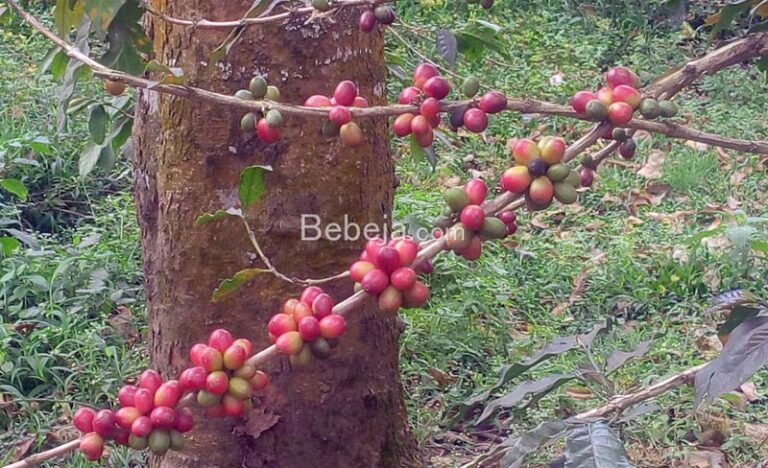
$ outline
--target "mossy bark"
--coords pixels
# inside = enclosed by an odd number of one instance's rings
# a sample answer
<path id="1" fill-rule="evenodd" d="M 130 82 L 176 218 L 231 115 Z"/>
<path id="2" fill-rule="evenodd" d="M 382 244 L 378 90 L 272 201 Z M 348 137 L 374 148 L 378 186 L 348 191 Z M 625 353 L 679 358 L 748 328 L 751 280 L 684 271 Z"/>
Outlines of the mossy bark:
<path id="1" fill-rule="evenodd" d="M 271 165 L 274 170 L 265 177 L 266 190 L 256 206 L 245 211 L 266 254 L 281 271 L 296 277 L 323 277 L 343 271 L 358 255 L 364 241 L 301 241 L 300 235 L 301 214 L 315 214 L 328 222 L 387 223 L 391 212 L 394 178 L 384 119 L 360 121 L 366 144 L 354 150 L 319 134 L 320 121 L 286 116 L 281 140 L 271 146 L 241 135 L 238 111 L 161 95 L 149 90 L 140 93 L 134 136 L 136 144 L 135 190 L 142 235 L 143 263 L 149 308 L 150 350 L 153 365 L 170 379 L 188 364 L 187 349 L 217 327 L 228 328 L 235 336 L 251 338 L 259 350 L 269 345 L 265 325 L 287 297 L 297 297 L 301 289 L 265 273 L 219 304 L 211 302 L 211 293 L 221 281 L 243 268 L 261 268 L 241 224 L 234 217 L 196 228 L 194 221 L 199 214 L 239 205 L 237 191 L 240 171 L 251 165 Z M 338 467 L 401 466 L 413 464 L 414 444 L 407 427 L 397 359 L 397 329 L 393 318 L 383 316 L 370 304 L 350 315 L 348 331 L 329 361 L 316 361 L 307 369 L 291 370 L 286 360 L 275 361 L 265 368 L 273 378 L 272 386 L 255 400 L 255 410 L 243 419 L 204 419 L 201 414 L 184 450 L 154 461 L 155 466 L 182 467 Z M 246 87 L 252 76 L 262 74 L 279 87 L 284 102 L 299 103 L 312 94 L 330 94 L 337 81 L 352 78 L 372 105 L 385 103 L 383 33 L 360 34 L 355 26 L 360 11 L 348 11 L 304 26 L 305 18 L 265 27 L 250 27 L 225 59 L 213 66 L 205 65 L 211 52 L 229 31 L 185 29 L 148 17 L 146 26 L 154 43 L 155 59 L 168 66 L 181 67 L 189 84 L 227 94 Z M 241 17 L 252 1 L 154 0 L 153 7 L 177 17 L 222 20 Z M 349 280 L 330 284 L 325 288 L 338 302 L 353 292 Z"/>

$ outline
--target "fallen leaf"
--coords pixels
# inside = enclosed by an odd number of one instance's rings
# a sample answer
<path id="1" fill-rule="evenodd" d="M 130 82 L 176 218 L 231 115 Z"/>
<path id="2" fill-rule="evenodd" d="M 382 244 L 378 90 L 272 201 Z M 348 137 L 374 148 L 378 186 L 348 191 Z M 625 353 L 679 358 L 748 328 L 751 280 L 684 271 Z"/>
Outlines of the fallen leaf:
<path id="1" fill-rule="evenodd" d="M 734 210 L 738 209 L 741 205 L 741 202 L 736 199 L 732 196 L 727 196 L 726 206 L 731 209 Z"/>
<path id="2" fill-rule="evenodd" d="M 702 277 L 702 282 L 707 285 L 711 293 L 715 293 L 720 291 L 721 280 L 719 272 L 716 268 L 708 268 Z"/>
<path id="3" fill-rule="evenodd" d="M 571 386 L 565 389 L 565 395 L 573 399 L 580 400 L 589 400 L 595 398 L 591 391 L 587 387 L 579 386 Z"/>
<path id="4" fill-rule="evenodd" d="M 15 445 L 14 451 L 10 461 L 17 461 L 24 457 L 24 456 L 28 451 L 32 444 L 34 443 L 35 439 L 34 437 L 25 439 Z"/>
<path id="5" fill-rule="evenodd" d="M 674 246 L 672 253 L 672 258 L 682 265 L 689 263 L 689 256 L 686 248 L 682 246 Z"/>
<path id="6" fill-rule="evenodd" d="M 688 453 L 682 461 L 675 462 L 672 466 L 676 468 L 729 468 L 730 466 L 727 462 L 725 456 L 721 451 L 709 450 L 701 450 Z"/>
<path id="7" fill-rule="evenodd" d="M 134 324 L 134 317 L 129 308 L 123 305 L 118 305 L 113 311 L 111 316 L 107 320 L 111 328 L 130 345 L 141 341 L 141 336 Z"/>
<path id="8" fill-rule="evenodd" d="M 753 170 L 750 166 L 746 166 L 732 173 L 729 180 L 731 185 L 738 185 L 745 179 L 752 174 Z"/>
<path id="9" fill-rule="evenodd" d="M 644 140 L 648 140 L 652 139 L 652 135 L 650 132 L 643 130 L 636 130 L 632 138 L 639 141 Z"/>
<path id="10" fill-rule="evenodd" d="M 438 384 L 439 386 L 444 387 L 455 381 L 454 377 L 434 367 L 431 367 L 427 369 L 429 373 L 432 377 Z"/>
<path id="11" fill-rule="evenodd" d="M 753 402 L 759 400 L 759 396 L 757 394 L 756 385 L 752 382 L 745 382 L 739 386 L 739 390 L 746 398 L 749 402 Z"/>
<path id="12" fill-rule="evenodd" d="M 665 156 L 663 152 L 659 150 L 654 150 L 649 153 L 643 166 L 638 172 L 638 175 L 650 179 L 656 179 L 661 177 L 662 167 L 664 162 Z"/>
<path id="13" fill-rule="evenodd" d="M 461 184 L 461 178 L 458 176 L 452 176 L 448 178 L 443 182 L 443 186 L 447 188 L 450 188 L 458 186 Z"/>
<path id="14" fill-rule="evenodd" d="M 256 407 L 248 413 L 245 428 L 245 432 L 256 440 L 264 432 L 272 427 L 279 421 L 280 417 L 278 414 L 270 413 L 263 407 Z"/>
<path id="15" fill-rule="evenodd" d="M 689 140 L 688 139 L 685 143 L 687 146 L 697 151 L 706 151 L 709 147 L 709 145 L 705 143 Z"/>
<path id="16" fill-rule="evenodd" d="M 554 308 L 551 313 L 554 316 L 559 316 L 569 307 L 575 303 L 580 298 L 581 298 L 586 288 L 586 280 L 588 276 L 588 269 L 584 267 L 574 279 L 572 291 L 566 301 L 563 301 Z"/>
<path id="17" fill-rule="evenodd" d="M 708 248 L 711 251 L 715 252 L 724 250 L 730 248 L 731 244 L 726 235 L 724 234 L 714 236 L 705 238 L 701 240 L 701 244 Z"/>
<path id="18" fill-rule="evenodd" d="M 629 215 L 626 219 L 627 223 L 633 225 L 639 225 L 643 224 L 643 221 L 639 218 Z"/>

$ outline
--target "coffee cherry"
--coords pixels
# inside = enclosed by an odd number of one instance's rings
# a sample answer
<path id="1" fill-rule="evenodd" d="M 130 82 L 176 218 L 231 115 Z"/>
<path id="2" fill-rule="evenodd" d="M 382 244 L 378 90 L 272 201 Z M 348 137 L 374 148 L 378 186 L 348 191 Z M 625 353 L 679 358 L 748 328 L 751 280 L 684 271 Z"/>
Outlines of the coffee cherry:
<path id="1" fill-rule="evenodd" d="M 299 353 L 304 343 L 299 332 L 297 331 L 289 331 L 279 336 L 275 344 L 278 350 L 282 353 L 288 355 L 294 355 Z"/>
<path id="2" fill-rule="evenodd" d="M 499 219 L 506 225 L 516 222 L 517 218 L 516 214 L 512 211 L 505 211 L 499 214 Z"/>
<path id="3" fill-rule="evenodd" d="M 660 101 L 659 104 L 660 113 L 661 117 L 667 118 L 671 118 L 676 116 L 678 112 L 678 106 L 671 101 Z"/>
<path id="4" fill-rule="evenodd" d="M 364 276 L 369 272 L 374 269 L 375 269 L 375 265 L 373 263 L 365 261 L 358 261 L 351 265 L 350 270 L 350 279 L 355 282 L 361 282 Z"/>
<path id="5" fill-rule="evenodd" d="M 603 87 L 596 93 L 597 99 L 601 102 L 606 106 L 610 106 L 614 101 L 612 88 L 608 87 Z"/>
<path id="6" fill-rule="evenodd" d="M 595 99 L 588 102 L 585 109 L 587 116 L 591 119 L 599 121 L 605 120 L 608 115 L 608 108 L 606 104 L 599 100 Z"/>
<path id="7" fill-rule="evenodd" d="M 199 405 L 205 408 L 213 407 L 219 405 L 221 400 L 221 395 L 217 395 L 210 392 L 206 390 L 200 390 L 197 394 L 197 401 Z"/>
<path id="8" fill-rule="evenodd" d="M 415 115 L 411 121 L 411 132 L 415 134 L 426 134 L 431 131 L 431 126 L 426 118 L 422 115 Z"/>
<path id="9" fill-rule="evenodd" d="M 626 85 L 619 85 L 613 89 L 613 100 L 616 102 L 624 102 L 630 105 L 633 109 L 637 109 L 640 105 L 642 98 L 638 90 L 633 87 Z"/>
<path id="10" fill-rule="evenodd" d="M 516 141 L 512 150 L 513 156 L 518 165 L 528 165 L 532 160 L 540 157 L 538 145 L 531 139 L 524 138 Z"/>
<path id="11" fill-rule="evenodd" d="M 557 137 L 546 137 L 541 139 L 538 145 L 540 156 L 543 161 L 550 165 L 555 164 L 560 162 L 564 156 L 566 148 L 566 144 L 564 139 Z"/>
<path id="12" fill-rule="evenodd" d="M 151 369 L 147 369 L 141 374 L 139 378 L 139 386 L 148 390 L 153 393 L 162 385 L 163 381 L 160 375 L 155 371 Z"/>
<path id="13" fill-rule="evenodd" d="M 79 449 L 89 461 L 96 461 L 102 456 L 104 447 L 104 437 L 94 432 L 86 434 L 80 439 L 79 445 Z"/>
<path id="14" fill-rule="evenodd" d="M 112 435 L 112 439 L 119 445 L 128 446 L 129 438 L 131 433 L 126 429 L 121 428 L 117 428 Z"/>
<path id="15" fill-rule="evenodd" d="M 202 343 L 195 343 L 190 349 L 189 355 L 191 362 L 198 366 L 202 365 L 201 359 L 202 355 L 208 347 L 208 346 Z"/>
<path id="16" fill-rule="evenodd" d="M 619 146 L 619 154 L 625 159 L 632 159 L 635 155 L 637 146 L 635 140 L 630 138 L 624 142 Z"/>
<path id="17" fill-rule="evenodd" d="M 473 76 L 471 76 L 466 78 L 462 85 L 461 91 L 467 98 L 471 98 L 475 96 L 479 90 L 480 86 L 480 82 L 479 79 Z"/>
<path id="18" fill-rule="evenodd" d="M 426 81 L 423 86 L 423 90 L 426 96 L 435 98 L 439 100 L 445 98 L 449 94 L 450 90 L 450 85 L 446 79 L 440 76 L 433 76 Z"/>
<path id="19" fill-rule="evenodd" d="M 312 359 L 312 354 L 311 350 L 309 346 L 305 344 L 297 354 L 289 356 L 289 362 L 293 368 L 298 368 L 307 367 L 311 363 Z"/>
<path id="20" fill-rule="evenodd" d="M 562 182 L 554 184 L 554 197 L 559 201 L 564 204 L 570 204 L 574 203 L 577 199 L 578 195 L 574 187 L 570 184 L 566 182 Z"/>
<path id="21" fill-rule="evenodd" d="M 353 147 L 357 147 L 363 144 L 363 136 L 362 131 L 358 125 L 354 122 L 350 122 L 340 127 L 340 137 L 342 141 L 348 146 Z"/>
<path id="22" fill-rule="evenodd" d="M 580 184 L 584 187 L 588 187 L 592 185 L 594 178 L 594 172 L 590 169 L 585 167 L 580 170 Z"/>
<path id="23" fill-rule="evenodd" d="M 211 347 L 207 347 L 203 352 L 201 356 L 201 365 L 205 370 L 209 372 L 221 370 L 223 369 L 223 357 L 220 351 Z"/>
<path id="24" fill-rule="evenodd" d="M 258 121 L 256 127 L 256 131 L 258 136 L 264 143 L 269 144 L 276 142 L 280 137 L 280 129 L 271 127 L 265 117 Z"/>
<path id="25" fill-rule="evenodd" d="M 235 97 L 241 100 L 253 100 L 254 98 L 250 91 L 248 90 L 242 89 L 235 92 L 234 97 Z"/>
<path id="26" fill-rule="evenodd" d="M 652 120 L 658 118 L 661 114 L 661 108 L 659 103 L 657 100 L 650 98 L 646 98 L 642 100 L 640 105 L 639 110 L 642 116 L 647 119 Z"/>
<path id="27" fill-rule="evenodd" d="M 433 120 L 438 115 L 439 109 L 439 101 L 433 97 L 429 97 L 422 102 L 419 109 L 420 114 L 429 121 Z"/>
<path id="28" fill-rule="evenodd" d="M 482 226 L 485 218 L 485 214 L 482 208 L 477 205 L 468 205 L 461 211 L 460 218 L 461 222 L 466 228 L 474 231 L 479 230 Z"/>
<path id="29" fill-rule="evenodd" d="M 330 99 L 326 96 L 322 95 L 313 95 L 305 100 L 304 105 L 306 107 L 315 107 L 313 108 L 322 107 L 330 107 L 331 105 Z"/>
<path id="30" fill-rule="evenodd" d="M 325 12 L 329 10 L 331 8 L 330 4 L 328 0 L 312 0 L 311 4 L 313 8 L 321 12 Z"/>
<path id="31" fill-rule="evenodd" d="M 405 137 L 411 133 L 411 124 L 414 117 L 413 113 L 405 113 L 398 116 L 394 121 L 392 125 L 392 129 L 396 136 L 401 137 Z"/>
<path id="32" fill-rule="evenodd" d="M 353 107 L 366 107 L 368 106 L 368 102 L 364 97 L 360 96 L 356 96 L 354 101 L 353 103 Z"/>
<path id="33" fill-rule="evenodd" d="M 635 73 L 625 67 L 617 66 L 608 70 L 605 75 L 605 80 L 612 89 L 622 85 L 627 85 L 637 89 L 639 85 L 639 79 Z"/>
<path id="34" fill-rule="evenodd" d="M 347 107 L 341 106 L 334 106 L 329 112 L 329 120 L 335 124 L 341 126 L 351 121 L 352 117 L 351 113 Z"/>
<path id="35" fill-rule="evenodd" d="M 517 226 L 515 223 L 511 223 L 506 225 L 507 231 L 507 236 L 510 236 L 516 233 L 517 231 Z"/>
<path id="36" fill-rule="evenodd" d="M 312 341 L 320 336 L 320 332 L 319 323 L 318 319 L 312 316 L 310 316 L 302 319 L 298 324 L 299 330 L 298 330 L 301 337 L 304 341 Z"/>
<path id="37" fill-rule="evenodd" d="M 165 454 L 169 450 L 170 446 L 170 436 L 168 431 L 163 429 L 155 429 L 149 436 L 148 440 L 150 449 L 154 455 L 161 456 Z"/>
<path id="38" fill-rule="evenodd" d="M 93 432 L 94 432 L 105 438 L 109 438 L 115 429 L 116 420 L 113 411 L 104 409 L 106 410 L 101 410 L 96 413 L 92 421 Z"/>
<path id="39" fill-rule="evenodd" d="M 241 118 L 240 125 L 241 131 L 249 134 L 255 131 L 257 119 L 255 113 L 247 113 Z"/>
<path id="40" fill-rule="evenodd" d="M 487 195 L 488 188 L 485 182 L 481 179 L 472 179 L 464 186 L 464 190 L 467 194 L 468 199 L 470 204 L 477 205 L 481 205 L 484 201 Z"/>
<path id="41" fill-rule="evenodd" d="M 357 87 L 354 82 L 348 80 L 344 80 L 338 84 L 334 91 L 334 98 L 337 104 L 341 106 L 350 106 L 354 103 L 354 99 L 357 95 Z"/>
<path id="42" fill-rule="evenodd" d="M 522 193 L 526 191 L 532 182 L 532 177 L 527 166 L 521 165 L 507 169 L 503 174 L 501 180 L 501 186 L 503 190 L 516 193 Z"/>
<path id="43" fill-rule="evenodd" d="M 582 114 L 586 112 L 586 106 L 589 101 L 597 99 L 597 95 L 590 91 L 585 90 L 575 93 L 571 100 L 571 105 L 573 109 L 577 112 Z"/>
<path id="44" fill-rule="evenodd" d="M 413 133 L 414 140 L 415 140 L 419 147 L 424 148 L 431 146 L 434 140 L 434 133 L 430 125 L 425 133 Z"/>
<path id="45" fill-rule="evenodd" d="M 388 275 L 383 271 L 377 268 L 370 271 L 362 278 L 361 285 L 363 290 L 372 295 L 378 295 L 384 290 L 389 283 Z"/>
<path id="46" fill-rule="evenodd" d="M 242 415 L 244 409 L 244 405 L 242 400 L 230 395 L 223 396 L 221 404 L 224 414 L 229 417 L 237 417 Z"/>
<path id="47" fill-rule="evenodd" d="M 132 434 L 138 437 L 147 437 L 152 431 L 154 427 L 149 417 L 149 416 L 144 415 L 136 418 L 133 422 L 131 426 L 130 430 Z"/>
<path id="48" fill-rule="evenodd" d="M 147 389 L 143 388 L 139 388 L 136 392 L 134 396 L 134 406 L 144 415 L 148 415 L 154 407 L 154 394 Z"/>
<path id="49" fill-rule="evenodd" d="M 249 84 L 249 90 L 251 94 L 254 99 L 262 99 L 267 94 L 268 86 L 267 82 L 265 78 L 261 76 L 257 76 L 252 78 Z"/>
<path id="50" fill-rule="evenodd" d="M 148 446 L 148 437 L 139 437 L 131 433 L 129 436 L 128 446 L 134 450 L 139 451 L 145 450 Z"/>
<path id="51" fill-rule="evenodd" d="M 379 310 L 386 313 L 391 313 L 393 314 L 397 312 L 401 306 L 403 301 L 402 293 L 396 288 L 392 286 L 388 286 L 379 296 L 377 302 Z"/>
<path id="52" fill-rule="evenodd" d="M 181 397 L 182 391 L 180 383 L 176 380 L 169 380 L 160 386 L 154 396 L 154 406 L 160 406 L 175 407 Z"/>
<path id="53" fill-rule="evenodd" d="M 157 407 L 153 409 L 150 415 L 150 421 L 155 428 L 168 429 L 174 427 L 176 422 L 176 414 L 173 408 L 163 406 L 161 407 Z"/>
<path id="54" fill-rule="evenodd" d="M 553 182 L 560 182 L 566 179 L 570 171 L 569 167 L 567 165 L 558 163 L 551 166 L 547 169 L 546 174 L 549 179 Z"/>
<path id="55" fill-rule="evenodd" d="M 601 130 L 598 137 L 607 140 L 612 140 L 614 127 L 606 122 L 601 125 L 602 130 Z"/>
<path id="56" fill-rule="evenodd" d="M 252 365 L 248 364 L 244 364 L 243 366 L 236 370 L 233 374 L 233 376 L 242 378 L 248 380 L 252 378 L 256 373 L 257 369 Z"/>
<path id="57" fill-rule="evenodd" d="M 106 91 L 113 96 L 119 96 L 124 93 L 126 87 L 124 83 L 117 81 L 109 80 L 105 80 L 104 86 Z"/>
<path id="58" fill-rule="evenodd" d="M 391 273 L 390 278 L 390 282 L 393 287 L 399 290 L 403 291 L 410 288 L 417 279 L 416 272 L 412 268 L 408 267 L 401 267 Z"/>
<path id="59" fill-rule="evenodd" d="M 364 253 L 367 257 L 366 260 L 376 264 L 378 256 L 379 251 L 386 243 L 380 238 L 376 237 L 368 240 L 365 247 Z"/>
<path id="60" fill-rule="evenodd" d="M 554 188 L 552 182 L 547 177 L 543 176 L 535 178 L 531 183 L 528 193 L 532 201 L 538 205 L 545 206 L 550 204 L 554 195 Z"/>
<path id="61" fill-rule="evenodd" d="M 494 0 L 480 0 L 480 3 L 482 8 L 487 10 L 493 7 L 494 3 Z"/>
<path id="62" fill-rule="evenodd" d="M 185 439 L 181 432 L 176 430 L 170 430 L 170 449 L 176 451 L 181 451 L 185 446 Z"/>
<path id="63" fill-rule="evenodd" d="M 332 339 L 337 338 L 343 334 L 346 328 L 346 322 L 343 316 L 336 314 L 332 314 L 320 320 L 320 328 L 321 336 L 326 339 Z"/>
<path id="64" fill-rule="evenodd" d="M 468 107 L 466 106 L 462 106 L 455 108 L 451 111 L 450 116 L 449 122 L 451 127 L 455 132 L 458 128 L 462 127 L 464 123 L 464 115 Z"/>
<path id="65" fill-rule="evenodd" d="M 434 65 L 427 63 L 419 64 L 414 71 L 413 78 L 413 82 L 415 86 L 419 89 L 423 89 L 424 85 L 430 78 L 435 77 L 439 75 L 439 71 Z"/>
<path id="66" fill-rule="evenodd" d="M 398 239 L 393 246 L 398 253 L 400 258 L 400 264 L 404 266 L 410 265 L 415 259 L 419 249 L 419 245 L 413 239 L 409 238 Z"/>
<path id="67" fill-rule="evenodd" d="M 93 432 L 93 420 L 96 415 L 96 411 L 90 408 L 82 407 L 76 411 L 73 417 L 73 424 L 80 432 L 85 434 L 88 433 Z"/>
<path id="68" fill-rule="evenodd" d="M 463 117 L 463 124 L 470 132 L 477 133 L 483 132 L 488 127 L 488 121 L 487 114 L 483 110 L 475 108 L 471 108 L 466 110 Z"/>
<path id="69" fill-rule="evenodd" d="M 230 333 L 230 332 L 224 329 L 215 329 L 209 336 L 208 342 L 208 346 L 222 352 L 226 351 L 233 343 L 234 339 Z"/>
<path id="70" fill-rule="evenodd" d="M 239 338 L 239 339 L 234 340 L 233 345 L 238 345 L 242 347 L 246 352 L 246 355 L 249 356 L 253 353 L 253 345 L 250 340 L 243 338 Z"/>
<path id="71" fill-rule="evenodd" d="M 612 139 L 618 142 L 622 142 L 626 140 L 627 136 L 626 131 L 622 128 L 614 128 L 611 135 Z"/>
<path id="72" fill-rule="evenodd" d="M 283 124 L 283 118 L 281 113 L 277 109 L 272 109 L 267 112 L 265 116 L 265 120 L 268 126 L 273 129 L 279 129 Z"/>
<path id="73" fill-rule="evenodd" d="M 247 352 L 242 346 L 233 344 L 224 352 L 223 357 L 223 364 L 226 369 L 234 370 L 238 369 L 242 367 L 247 357 Z"/>
<path id="74" fill-rule="evenodd" d="M 611 122 L 615 125 L 624 125 L 631 121 L 633 112 L 633 108 L 628 104 L 624 102 L 615 102 L 609 106 L 608 111 L 608 117 Z"/>
<path id="75" fill-rule="evenodd" d="M 446 247 L 451 250 L 457 252 L 465 248 L 471 240 L 472 236 L 469 230 L 462 223 L 458 223 L 449 229 L 445 236 L 446 240 Z"/>
<path id="76" fill-rule="evenodd" d="M 429 288 L 423 283 L 418 281 L 408 290 L 403 292 L 404 306 L 408 308 L 415 308 L 423 306 L 427 301 L 429 297 Z"/>
<path id="77" fill-rule="evenodd" d="M 280 92 L 278 87 L 271 85 L 267 87 L 267 92 L 265 96 L 267 100 L 275 101 L 279 101 L 280 99 Z"/>
<path id="78" fill-rule="evenodd" d="M 366 33 L 370 33 L 375 27 L 376 23 L 376 19 L 373 11 L 368 10 L 363 12 L 359 18 L 358 28 L 362 32 Z"/>
<path id="79" fill-rule="evenodd" d="M 472 237 L 468 245 L 459 253 L 467 260 L 471 261 L 475 261 L 479 259 L 482 253 L 482 244 L 481 240 L 479 236 L 472 236 Z"/>
<path id="80" fill-rule="evenodd" d="M 300 302 L 306 305 L 311 306 L 316 298 L 323 293 L 322 289 L 316 286 L 307 286 L 302 292 L 299 298 L 299 302 Z"/>
<path id="81" fill-rule="evenodd" d="M 489 114 L 494 114 L 503 111 L 507 105 L 507 98 L 503 93 L 496 91 L 491 91 L 482 96 L 478 103 L 478 107 L 485 112 Z"/>
<path id="82" fill-rule="evenodd" d="M 183 391 L 196 391 L 204 388 L 208 372 L 202 367 L 196 366 L 184 370 L 179 377 L 179 383 Z"/>
<path id="83" fill-rule="evenodd" d="M 249 381 L 249 385 L 250 383 L 252 389 L 256 391 L 262 390 L 268 386 L 269 382 L 269 378 L 267 374 L 262 371 L 257 371 L 255 375 Z"/>
<path id="84" fill-rule="evenodd" d="M 326 316 L 331 314 L 334 304 L 334 302 L 331 296 L 325 293 L 320 293 L 322 294 L 317 295 L 313 301 L 311 308 L 313 316 L 319 320 Z"/>
<path id="85" fill-rule="evenodd" d="M 321 359 L 325 359 L 330 356 L 331 350 L 330 346 L 328 342 L 325 338 L 320 337 L 308 344 L 312 353 L 316 358 Z"/>
<path id="86" fill-rule="evenodd" d="M 480 231 L 481 236 L 485 239 L 502 239 L 506 237 L 507 231 L 505 223 L 498 218 L 492 217 L 486 217 L 484 221 L 483 225 Z"/>
<path id="87" fill-rule="evenodd" d="M 537 158 L 530 161 L 527 166 L 529 174 L 533 177 L 537 177 L 542 176 L 547 173 L 548 165 L 542 158 Z"/>
<path id="88" fill-rule="evenodd" d="M 566 182 L 573 186 L 574 188 L 578 188 L 581 184 L 581 181 L 579 173 L 578 173 L 574 170 L 570 170 L 568 177 L 566 178 L 564 182 Z"/>
<path id="89" fill-rule="evenodd" d="M 247 380 L 237 377 L 233 377 L 229 382 L 228 391 L 227 389 L 228 394 L 233 396 L 241 400 L 250 398 L 252 393 L 251 387 Z"/>
<path id="90" fill-rule="evenodd" d="M 401 266 L 400 254 L 394 247 L 384 246 L 379 251 L 377 259 L 377 265 L 384 273 L 389 274 Z"/>
<path id="91" fill-rule="evenodd" d="M 391 7 L 384 5 L 379 5 L 374 10 L 374 15 L 377 21 L 378 22 L 383 25 L 388 25 L 392 24 L 395 20 L 396 16 L 395 11 Z"/>
<path id="92" fill-rule="evenodd" d="M 411 87 L 407 87 L 400 92 L 398 100 L 398 104 L 415 104 L 419 99 L 421 95 L 421 89 L 412 85 Z"/>

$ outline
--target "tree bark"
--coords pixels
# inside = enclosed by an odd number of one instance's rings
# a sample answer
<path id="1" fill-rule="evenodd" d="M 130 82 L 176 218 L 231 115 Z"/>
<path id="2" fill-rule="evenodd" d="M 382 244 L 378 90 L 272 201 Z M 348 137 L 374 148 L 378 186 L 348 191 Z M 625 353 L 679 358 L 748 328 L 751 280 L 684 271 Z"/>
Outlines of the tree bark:
<path id="1" fill-rule="evenodd" d="M 364 242 L 300 241 L 300 215 L 317 214 L 326 222 L 344 222 L 344 216 L 357 223 L 388 224 L 393 198 L 394 175 L 388 147 L 386 119 L 360 121 L 366 144 L 353 150 L 337 140 L 320 137 L 320 121 L 286 116 L 281 141 L 268 146 L 239 132 L 240 112 L 143 90 L 140 94 L 134 133 L 136 145 L 135 185 L 138 217 L 142 233 L 143 266 L 149 311 L 150 353 L 153 365 L 169 379 L 189 364 L 187 351 L 194 342 L 204 342 L 213 328 L 226 327 L 237 337 L 248 337 L 259 350 L 269 344 L 265 325 L 286 298 L 299 296 L 300 289 L 265 273 L 221 303 L 213 304 L 210 295 L 219 283 L 241 269 L 263 267 L 255 257 L 242 225 L 234 217 L 196 228 L 194 220 L 201 213 L 238 205 L 237 188 L 241 169 L 254 164 L 271 164 L 275 170 L 265 176 L 265 191 L 260 202 L 246 213 L 267 255 L 282 272 L 299 277 L 323 277 L 343 271 L 357 257 Z M 210 420 L 197 413 L 197 424 L 183 452 L 171 452 L 153 465 L 167 467 L 337 467 L 402 466 L 414 463 L 414 441 L 408 430 L 398 369 L 397 327 L 393 318 L 381 316 L 371 304 L 350 317 L 347 331 L 329 361 L 314 361 L 309 368 L 291 370 L 285 358 L 265 368 L 274 383 L 254 400 L 255 408 L 246 418 Z M 338 81 L 352 78 L 372 105 L 385 103 L 383 33 L 361 34 L 355 25 L 360 11 L 348 10 L 305 26 L 302 18 L 283 25 L 250 27 L 225 59 L 214 66 L 205 66 L 209 54 L 226 36 L 228 31 L 198 30 L 169 25 L 151 17 L 146 20 L 156 59 L 165 65 L 183 68 L 188 84 L 228 94 L 245 87 L 255 74 L 267 75 L 269 83 L 278 85 L 284 102 L 301 103 L 311 94 L 330 94 Z M 252 1 L 153 0 L 153 7 L 176 17 L 222 20 L 242 17 Z M 325 288 L 338 302 L 352 292 L 352 283 L 344 280 Z"/>

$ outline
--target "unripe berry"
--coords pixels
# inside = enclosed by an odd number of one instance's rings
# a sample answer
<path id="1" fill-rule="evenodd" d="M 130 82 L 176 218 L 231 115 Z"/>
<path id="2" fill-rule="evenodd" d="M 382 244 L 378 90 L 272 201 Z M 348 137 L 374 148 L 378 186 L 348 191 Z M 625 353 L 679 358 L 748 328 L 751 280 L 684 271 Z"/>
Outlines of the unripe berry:
<path id="1" fill-rule="evenodd" d="M 248 380 L 255 375 L 257 370 L 254 366 L 249 364 L 245 364 L 234 372 L 233 374 L 235 377 L 239 377 Z"/>
<path id="2" fill-rule="evenodd" d="M 217 395 L 210 392 L 206 390 L 200 390 L 197 394 L 197 401 L 199 405 L 205 408 L 210 408 L 219 405 L 221 400 L 221 395 Z"/>
<path id="3" fill-rule="evenodd" d="M 150 434 L 148 439 L 149 447 L 153 454 L 160 456 L 164 455 L 170 447 L 170 436 L 168 431 L 163 429 L 156 429 Z"/>
<path id="4" fill-rule="evenodd" d="M 377 301 L 379 310 L 386 313 L 396 313 L 402 305 L 403 299 L 402 292 L 393 286 L 388 286 L 379 296 Z"/>
<path id="5" fill-rule="evenodd" d="M 467 98 L 471 98 L 475 96 L 479 90 L 480 84 L 479 78 L 472 76 L 466 78 L 462 85 L 462 92 Z"/>
<path id="6" fill-rule="evenodd" d="M 169 432 L 170 436 L 170 449 L 176 451 L 181 451 L 185 446 L 185 439 L 181 432 L 176 430 L 171 429 Z"/>
<path id="7" fill-rule="evenodd" d="M 350 279 L 355 282 L 361 282 L 364 276 L 370 271 L 376 268 L 374 264 L 370 262 L 364 261 L 358 261 L 351 265 L 350 270 Z"/>
<path id="8" fill-rule="evenodd" d="M 228 395 L 231 395 L 237 398 L 242 400 L 247 399 L 251 397 L 252 391 L 251 387 L 247 380 L 237 377 L 233 377 L 229 382 L 229 386 L 227 391 Z"/>
<path id="9" fill-rule="evenodd" d="M 374 10 L 374 15 L 377 21 L 378 22 L 383 25 L 388 25 L 392 24 L 395 20 L 396 16 L 395 11 L 391 7 L 384 5 L 378 5 Z"/>
<path id="10" fill-rule="evenodd" d="M 597 95 L 590 91 L 585 90 L 575 93 L 571 100 L 571 105 L 573 109 L 577 112 L 582 114 L 586 112 L 586 106 L 589 101 L 597 99 Z"/>
<path id="11" fill-rule="evenodd" d="M 260 76 L 255 76 L 257 77 L 252 78 L 249 84 L 249 90 L 251 94 L 254 99 L 261 99 L 266 95 L 268 88 L 268 84 L 264 77 Z"/>

